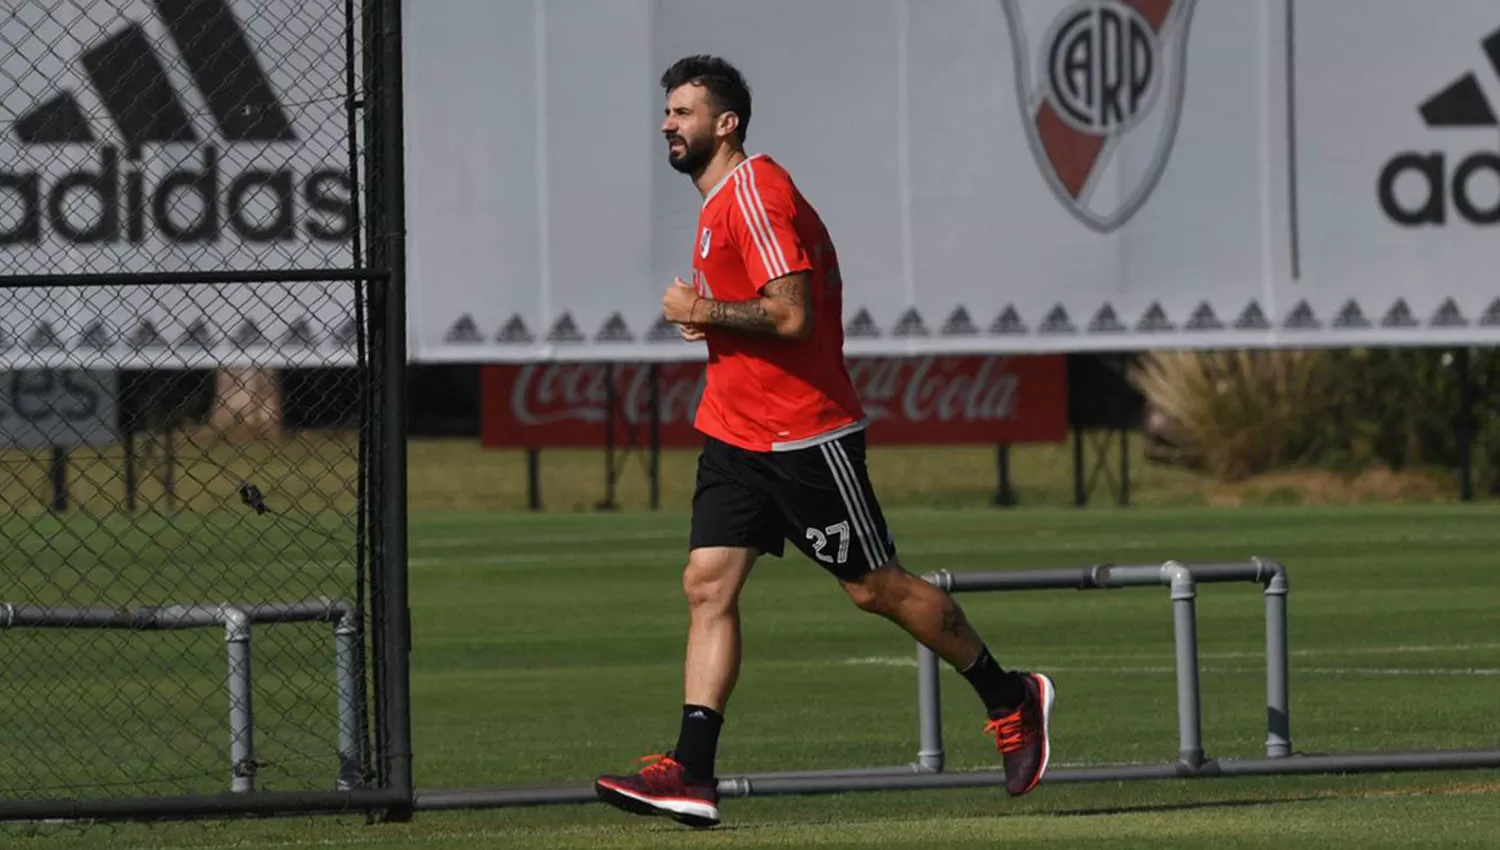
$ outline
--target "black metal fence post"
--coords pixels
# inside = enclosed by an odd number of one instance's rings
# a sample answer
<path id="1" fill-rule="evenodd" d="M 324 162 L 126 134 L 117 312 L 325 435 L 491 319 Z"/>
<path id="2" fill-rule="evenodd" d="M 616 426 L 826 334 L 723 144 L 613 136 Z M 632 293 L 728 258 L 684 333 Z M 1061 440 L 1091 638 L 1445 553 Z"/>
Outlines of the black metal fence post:
<path id="1" fill-rule="evenodd" d="M 606 364 L 605 397 L 606 414 L 605 427 L 605 492 L 602 501 L 595 507 L 602 511 L 614 511 L 618 506 L 616 496 L 617 492 L 616 441 L 618 408 L 619 404 L 616 384 L 617 376 L 615 363 L 611 362 Z"/>
<path id="2" fill-rule="evenodd" d="M 55 513 L 63 513 L 67 511 L 69 504 L 68 481 L 69 451 L 67 447 L 59 445 L 52 445 L 50 453 L 49 476 L 51 487 L 51 496 L 49 502 L 49 509 Z"/>
<path id="3" fill-rule="evenodd" d="M 532 447 L 525 450 L 527 483 L 527 501 L 529 510 L 535 512 L 542 511 L 542 503 L 540 486 L 540 449 Z"/>
<path id="4" fill-rule="evenodd" d="M 649 445 L 648 476 L 649 480 L 649 504 L 652 511 L 658 510 L 660 505 L 660 437 L 661 415 L 660 392 L 660 372 L 658 364 L 653 363 L 649 366 L 650 394 Z"/>
<path id="5" fill-rule="evenodd" d="M 1010 466 L 1011 454 L 1009 444 L 999 444 L 996 448 L 996 460 L 997 486 L 993 501 L 994 505 L 1004 507 L 1016 506 L 1017 502 L 1012 483 Z"/>
<path id="6" fill-rule="evenodd" d="M 1458 450 L 1459 495 L 1463 502 L 1472 502 L 1475 497 L 1475 478 L 1473 469 L 1474 415 L 1475 402 L 1471 372 L 1470 349 L 1466 347 L 1455 350 L 1454 355 L 1459 393 L 1458 408 L 1456 423 Z"/>
<path id="7" fill-rule="evenodd" d="M 382 575 L 379 617 L 380 645 L 379 657 L 384 669 L 381 698 L 384 708 L 386 777 L 389 789 L 405 801 L 387 810 L 385 819 L 402 822 L 410 818 L 414 797 L 409 668 L 410 634 L 407 557 L 406 335 L 406 241 L 401 0 L 378 0 L 380 70 L 378 88 L 380 180 L 380 208 L 377 220 L 384 268 L 389 274 L 381 291 L 379 323 L 381 330 L 381 436 L 380 454 L 382 547 L 377 568 Z"/>

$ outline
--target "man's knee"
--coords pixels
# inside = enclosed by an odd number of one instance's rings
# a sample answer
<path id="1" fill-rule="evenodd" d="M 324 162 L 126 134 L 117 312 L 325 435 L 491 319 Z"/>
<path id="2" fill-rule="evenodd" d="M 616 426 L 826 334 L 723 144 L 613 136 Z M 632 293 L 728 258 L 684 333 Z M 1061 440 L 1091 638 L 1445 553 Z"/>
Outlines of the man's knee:
<path id="1" fill-rule="evenodd" d="M 922 581 L 904 570 L 898 561 L 893 559 L 880 567 L 853 579 L 843 581 L 842 586 L 851 601 L 860 609 L 871 613 L 884 614 L 896 609 L 910 591 L 909 581 Z"/>
<path id="2" fill-rule="evenodd" d="M 736 605 L 739 593 L 755 559 L 755 553 L 749 550 L 725 547 L 693 549 L 683 573 L 683 588 L 689 607 L 694 610 L 713 611 L 730 610 Z"/>

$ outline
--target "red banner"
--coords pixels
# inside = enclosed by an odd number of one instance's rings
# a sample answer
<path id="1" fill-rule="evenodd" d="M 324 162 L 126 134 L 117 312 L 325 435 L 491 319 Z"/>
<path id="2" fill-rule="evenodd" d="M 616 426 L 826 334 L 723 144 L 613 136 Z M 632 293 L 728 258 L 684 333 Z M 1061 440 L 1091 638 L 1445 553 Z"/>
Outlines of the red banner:
<path id="1" fill-rule="evenodd" d="M 871 421 L 868 437 L 873 444 L 984 444 L 1058 442 L 1067 438 L 1066 358 L 1062 355 L 1011 357 L 996 355 L 849 359 L 848 368 Z M 481 369 L 482 443 L 490 447 L 595 447 L 613 440 L 616 445 L 647 445 L 652 401 L 652 364 L 542 363 L 486 366 Z M 655 363 L 660 443 L 664 446 L 697 446 L 703 437 L 691 426 L 704 381 L 704 363 Z M 612 422 L 607 411 L 612 400 L 616 413 Z"/>

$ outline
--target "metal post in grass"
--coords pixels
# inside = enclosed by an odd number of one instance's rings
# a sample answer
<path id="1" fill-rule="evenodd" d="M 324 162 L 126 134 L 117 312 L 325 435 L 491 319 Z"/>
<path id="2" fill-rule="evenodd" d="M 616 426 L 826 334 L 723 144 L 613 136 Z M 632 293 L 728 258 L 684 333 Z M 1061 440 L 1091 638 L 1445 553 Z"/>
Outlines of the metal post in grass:
<path id="1" fill-rule="evenodd" d="M 528 509 L 533 512 L 541 511 L 542 507 L 540 488 L 540 448 L 529 448 L 525 450 L 527 486 Z"/>
<path id="2" fill-rule="evenodd" d="M 381 436 L 379 471 L 381 478 L 381 547 L 377 569 L 381 576 L 378 621 L 380 636 L 379 659 L 382 669 L 382 718 L 386 731 L 384 756 L 386 785 L 404 802 L 387 809 L 385 817 L 393 821 L 409 820 L 412 810 L 413 782 L 410 671 L 410 624 L 407 545 L 406 306 L 406 238 L 401 0 L 378 0 L 375 7 L 379 22 L 379 128 L 381 163 L 381 213 L 378 219 L 383 262 L 388 275 L 382 287 L 377 316 L 381 329 Z"/>
<path id="3" fill-rule="evenodd" d="M 49 479 L 51 486 L 51 497 L 48 508 L 55 513 L 65 513 L 68 509 L 69 503 L 68 480 L 69 451 L 65 446 L 52 445 L 50 454 Z"/>
<path id="4" fill-rule="evenodd" d="M 1201 735 L 1201 707 L 1196 628 L 1196 583 L 1192 570 L 1176 562 L 1167 562 L 1160 566 L 1120 566 L 1106 565 L 1094 568 L 1088 576 L 1080 580 L 1081 586 L 1097 588 L 1158 585 L 1165 584 L 1169 587 L 1173 613 L 1179 736 L 1178 755 L 1180 763 L 1195 768 L 1204 762 L 1204 753 Z"/>
<path id="5" fill-rule="evenodd" d="M 1456 422 L 1458 453 L 1459 496 L 1462 501 L 1469 502 L 1474 500 L 1474 481 L 1472 455 L 1474 428 L 1474 403 L 1470 364 L 1470 350 L 1466 347 L 1456 349 L 1452 354 L 1455 364 L 1459 395 Z"/>
<path id="6" fill-rule="evenodd" d="M 128 426 L 125 431 L 122 442 L 122 453 L 124 497 L 126 513 L 134 514 L 137 510 L 138 498 L 137 459 L 135 455 L 135 435 L 133 426 Z"/>
<path id="7" fill-rule="evenodd" d="M 1085 481 L 1085 455 L 1083 430 L 1081 425 L 1075 425 L 1073 433 L 1073 462 L 1074 484 L 1074 502 L 1076 507 L 1082 507 L 1087 504 L 1088 498 Z"/>
<path id="8" fill-rule="evenodd" d="M 1169 583 L 1174 615 L 1174 639 L 1176 658 L 1179 717 L 1179 761 L 1196 769 L 1203 763 L 1204 755 L 1201 733 L 1201 708 L 1195 608 L 1196 586 L 1191 570 L 1173 561 L 1162 568 L 1163 575 Z"/>
<path id="9" fill-rule="evenodd" d="M 1007 444 L 999 444 L 996 448 L 996 462 L 997 484 L 996 492 L 992 502 L 995 506 L 1008 507 L 1016 505 L 1017 501 L 1013 489 L 1011 477 L 1011 446 Z"/>
<path id="10" fill-rule="evenodd" d="M 235 793 L 247 793 L 254 790 L 257 764 L 254 756 L 253 735 L 254 724 L 251 661 L 251 622 L 249 617 L 237 608 L 225 606 L 222 611 L 228 660 L 227 684 L 229 708 L 231 791 Z"/>
<path id="11" fill-rule="evenodd" d="M 650 401 L 648 478 L 649 478 L 649 505 L 652 512 L 660 508 L 660 427 L 661 423 L 660 384 L 660 372 L 658 364 L 652 363 L 649 367 Z"/>
<path id="12" fill-rule="evenodd" d="M 918 655 L 919 742 L 918 766 L 924 770 L 941 771 L 944 767 L 944 752 L 941 719 L 941 698 L 940 671 L 937 654 L 925 646 L 918 644 Z"/>
<path id="13" fill-rule="evenodd" d="M 606 415 L 605 422 L 605 494 L 603 500 L 596 505 L 597 510 L 612 511 L 618 507 L 616 497 L 617 473 L 615 458 L 616 429 L 618 410 L 618 393 L 616 385 L 616 367 L 614 362 L 606 363 L 605 398 Z"/>
<path id="14" fill-rule="evenodd" d="M 163 489 L 169 510 L 173 510 L 177 507 L 176 500 L 176 473 L 175 466 L 174 425 L 169 420 L 164 429 L 164 448 L 162 460 L 163 468 Z"/>
<path id="15" fill-rule="evenodd" d="M 1264 588 L 1267 689 L 1267 730 L 1266 753 L 1269 758 L 1285 758 L 1292 754 L 1290 721 L 1288 619 L 1287 605 L 1289 585 L 1285 571 L 1276 565 L 1269 565 L 1272 569 Z"/>
<path id="16" fill-rule="evenodd" d="M 359 660 L 359 625 L 356 611 L 346 606 L 334 624 L 335 646 L 335 670 L 338 710 L 338 749 L 339 771 L 337 783 L 338 790 L 348 790 L 363 784 L 364 722 L 363 689 L 355 673 Z"/>

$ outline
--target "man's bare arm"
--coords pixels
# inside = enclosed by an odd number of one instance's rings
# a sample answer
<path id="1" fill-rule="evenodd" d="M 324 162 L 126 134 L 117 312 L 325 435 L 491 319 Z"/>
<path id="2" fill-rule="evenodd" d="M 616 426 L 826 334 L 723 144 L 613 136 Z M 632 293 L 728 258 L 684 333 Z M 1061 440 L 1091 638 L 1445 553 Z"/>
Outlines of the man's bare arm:
<path id="1" fill-rule="evenodd" d="M 805 272 L 799 272 L 769 282 L 762 289 L 762 294 L 757 298 L 745 301 L 724 301 L 705 298 L 696 303 L 693 310 L 694 322 L 746 332 L 765 334 L 794 339 L 804 338 L 811 332 L 812 324 L 811 305 L 809 296 L 810 276 Z"/>

